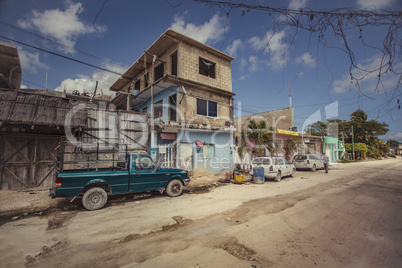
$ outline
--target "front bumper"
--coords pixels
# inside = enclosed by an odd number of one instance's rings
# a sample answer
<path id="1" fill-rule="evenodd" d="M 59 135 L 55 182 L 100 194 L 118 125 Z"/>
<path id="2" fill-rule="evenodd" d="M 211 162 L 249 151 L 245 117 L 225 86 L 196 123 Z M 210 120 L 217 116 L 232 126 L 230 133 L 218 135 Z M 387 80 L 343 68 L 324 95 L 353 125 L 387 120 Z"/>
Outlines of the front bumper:
<path id="1" fill-rule="evenodd" d="M 184 186 L 188 186 L 190 182 L 190 178 L 186 178 L 188 179 L 183 179 Z"/>

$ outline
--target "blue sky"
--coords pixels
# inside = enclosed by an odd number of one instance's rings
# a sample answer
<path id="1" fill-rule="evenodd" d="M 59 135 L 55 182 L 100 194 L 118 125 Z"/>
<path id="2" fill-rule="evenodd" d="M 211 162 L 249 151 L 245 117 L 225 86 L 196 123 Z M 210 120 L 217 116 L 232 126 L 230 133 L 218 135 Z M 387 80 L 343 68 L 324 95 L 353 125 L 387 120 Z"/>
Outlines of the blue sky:
<path id="1" fill-rule="evenodd" d="M 332 48 L 322 46 L 315 35 L 301 31 L 295 36 L 294 29 L 283 26 L 272 36 L 272 17 L 266 12 L 252 10 L 243 15 L 241 10 L 234 9 L 227 18 L 225 9 L 199 4 L 189 0 L 143 1 L 114 0 L 104 1 L 84 0 L 80 1 L 26 0 L 0 0 L 0 34 L 7 37 L 107 69 L 122 73 L 169 27 L 235 57 L 232 63 L 232 81 L 237 106 L 236 116 L 289 107 L 289 82 L 292 90 L 292 100 L 295 111 L 295 123 L 300 132 L 307 118 L 318 111 L 322 122 L 330 117 L 348 120 L 349 114 L 360 108 L 368 114 L 369 118 L 388 123 L 390 130 L 384 138 L 391 138 L 402 142 L 402 111 L 397 109 L 397 100 L 402 98 L 400 88 L 396 88 L 398 76 L 390 75 L 383 76 L 381 86 L 375 91 L 376 75 L 368 75 L 361 84 L 364 95 L 356 93 L 356 88 L 348 79 L 349 67 L 348 55 L 342 51 L 344 41 L 327 31 L 325 38 Z M 71 91 L 75 89 L 93 91 L 97 80 L 103 93 L 108 93 L 108 88 L 119 76 L 17 44 L 23 71 L 23 85 L 29 88 L 45 88 Z M 347 1 L 293 0 L 270 1 L 254 0 L 257 4 L 296 9 L 309 8 L 316 10 L 344 7 L 371 9 L 375 6 L 379 9 L 402 10 L 397 0 L 351 0 Z M 347 31 L 347 40 L 356 53 L 357 63 L 370 69 L 378 63 L 380 55 L 378 51 L 362 44 L 356 31 Z M 363 28 L 365 42 L 371 46 L 380 46 L 384 36 L 384 28 Z M 399 57 L 394 64 L 394 69 L 401 72 L 402 64 Z M 330 104 L 337 101 L 333 110 L 328 110 Z M 59 42 L 51 42 L 37 35 Z M 10 41 L 0 38 L 4 43 Z"/>

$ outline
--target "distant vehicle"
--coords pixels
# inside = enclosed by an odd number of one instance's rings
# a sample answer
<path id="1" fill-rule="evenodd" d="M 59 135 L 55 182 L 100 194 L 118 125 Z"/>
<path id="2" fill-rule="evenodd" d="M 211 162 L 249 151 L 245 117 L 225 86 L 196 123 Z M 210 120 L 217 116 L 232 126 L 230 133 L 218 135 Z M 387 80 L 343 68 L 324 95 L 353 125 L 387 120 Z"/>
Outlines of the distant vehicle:
<path id="1" fill-rule="evenodd" d="M 293 163 L 297 170 L 310 170 L 314 172 L 318 169 L 324 169 L 324 165 L 323 160 L 320 159 L 317 155 L 311 154 L 298 154 L 300 155 L 296 155 L 293 159 Z"/>
<path id="2" fill-rule="evenodd" d="M 281 177 L 289 176 L 294 177 L 296 172 L 296 169 L 294 165 L 288 162 L 285 158 L 281 157 L 277 157 L 273 156 L 274 157 L 261 157 L 255 158 L 252 162 L 251 175 L 253 175 L 253 171 L 252 168 L 255 167 L 263 167 L 264 169 L 264 177 L 267 179 L 273 179 L 277 182 L 278 182 L 283 178 Z"/>
<path id="3" fill-rule="evenodd" d="M 70 161 L 60 162 L 60 166 L 55 179 L 54 186 L 50 188 L 50 192 L 49 196 L 53 198 L 60 197 L 74 198 L 78 197 L 82 198 L 82 203 L 85 208 L 89 210 L 94 210 L 101 209 L 107 202 L 109 194 L 118 194 L 154 191 L 166 192 L 168 196 L 175 197 L 182 194 L 183 186 L 189 185 L 190 179 L 186 170 L 171 168 L 161 168 L 148 154 L 131 154 L 125 153 L 123 161 L 119 160 L 116 165 L 111 165 L 107 167 L 98 168 L 98 165 L 104 164 L 107 160 L 91 161 L 92 165 L 96 161 L 96 168 L 67 169 L 63 169 L 63 164 L 70 165 L 78 163 L 82 164 L 85 162 L 75 161 Z M 100 159 L 97 153 L 96 159 Z"/>

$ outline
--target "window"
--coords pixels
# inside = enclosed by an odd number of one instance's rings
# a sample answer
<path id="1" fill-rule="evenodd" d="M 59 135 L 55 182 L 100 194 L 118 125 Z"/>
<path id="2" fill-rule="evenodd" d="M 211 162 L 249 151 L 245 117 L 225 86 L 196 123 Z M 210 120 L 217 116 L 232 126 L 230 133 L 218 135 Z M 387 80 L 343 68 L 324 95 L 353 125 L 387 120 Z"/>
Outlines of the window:
<path id="1" fill-rule="evenodd" d="M 209 158 L 210 159 L 215 157 L 215 150 L 214 146 L 215 145 L 207 144 L 202 148 L 203 150 L 203 158 L 205 159 Z"/>
<path id="2" fill-rule="evenodd" d="M 200 74 L 213 78 L 215 78 L 215 63 L 212 62 L 207 60 L 200 57 L 199 60 L 199 74 Z"/>
<path id="3" fill-rule="evenodd" d="M 139 79 L 138 82 L 137 80 L 134 86 L 134 89 L 140 90 L 140 86 L 141 82 Z"/>
<path id="4" fill-rule="evenodd" d="M 263 159 L 263 165 L 270 165 L 271 163 L 270 159 Z"/>
<path id="5" fill-rule="evenodd" d="M 147 88 L 149 84 L 149 76 L 147 72 L 144 76 L 145 88 Z"/>
<path id="6" fill-rule="evenodd" d="M 176 94 L 169 96 L 169 121 L 177 122 L 175 121 L 177 121 L 176 116 L 177 118 L 177 113 L 176 108 L 177 110 L 177 94 Z"/>
<path id="7" fill-rule="evenodd" d="M 171 55 L 171 75 L 173 75 L 177 76 L 177 51 L 175 52 Z"/>
<path id="8" fill-rule="evenodd" d="M 163 63 L 154 68 L 154 81 L 156 81 L 163 77 L 164 73 L 164 65 Z"/>
<path id="9" fill-rule="evenodd" d="M 213 117 L 217 117 L 217 102 L 205 100 L 197 98 L 197 115 L 200 115 Z"/>
<path id="10" fill-rule="evenodd" d="M 160 118 L 162 117 L 163 109 L 163 100 L 162 100 L 160 101 L 159 101 L 155 103 L 154 104 L 154 118 L 157 119 L 155 118 Z"/>
<path id="11" fill-rule="evenodd" d="M 156 165 L 150 158 L 146 157 L 136 157 L 135 160 L 135 169 L 138 170 L 154 170 L 156 169 Z"/>

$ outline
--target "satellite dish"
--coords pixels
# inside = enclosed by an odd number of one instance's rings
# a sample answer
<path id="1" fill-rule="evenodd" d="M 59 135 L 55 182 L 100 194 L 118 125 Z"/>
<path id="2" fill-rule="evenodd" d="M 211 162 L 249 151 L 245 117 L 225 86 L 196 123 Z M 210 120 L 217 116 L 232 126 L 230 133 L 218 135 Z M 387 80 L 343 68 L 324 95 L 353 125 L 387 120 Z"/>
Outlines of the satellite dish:
<path id="1" fill-rule="evenodd" d="M 198 147 L 202 148 L 204 145 L 201 141 L 197 140 L 195 142 Z"/>

